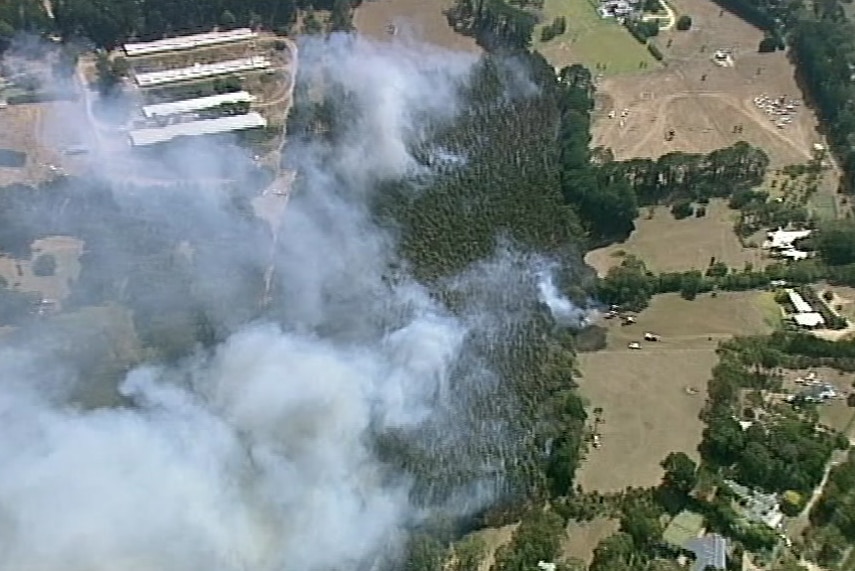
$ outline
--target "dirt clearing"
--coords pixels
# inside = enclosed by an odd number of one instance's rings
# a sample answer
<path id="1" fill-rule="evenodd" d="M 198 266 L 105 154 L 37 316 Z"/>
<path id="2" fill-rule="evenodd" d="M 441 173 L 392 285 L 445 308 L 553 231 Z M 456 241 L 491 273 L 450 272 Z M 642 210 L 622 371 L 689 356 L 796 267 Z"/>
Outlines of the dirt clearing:
<path id="1" fill-rule="evenodd" d="M 570 522 L 567 527 L 567 536 L 561 547 L 562 559 L 574 558 L 585 562 L 587 567 L 592 563 L 594 550 L 600 541 L 613 534 L 619 530 L 620 524 L 618 520 L 600 517 L 588 522 Z"/>
<path id="2" fill-rule="evenodd" d="M 472 38 L 456 33 L 449 24 L 443 12 L 453 4 L 452 0 L 365 0 L 355 13 L 354 25 L 361 34 L 379 41 L 390 41 L 395 35 L 428 43 L 452 50 L 481 53 L 481 49 Z M 394 26 L 395 34 L 390 33 L 390 26 Z"/>
<path id="3" fill-rule="evenodd" d="M 65 236 L 54 236 L 34 241 L 32 247 L 33 254 L 31 260 L 19 260 L 5 256 L 0 257 L 0 276 L 7 281 L 9 287 L 22 291 L 31 292 L 39 292 L 44 299 L 60 301 L 69 295 L 72 283 L 79 277 L 81 269 L 79 258 L 83 248 L 83 242 L 76 238 Z M 52 276 L 38 276 L 33 273 L 33 261 L 44 255 L 51 255 L 55 261 L 55 269 Z"/>
<path id="4" fill-rule="evenodd" d="M 608 347 L 602 351 L 580 354 L 580 391 L 592 407 L 603 407 L 603 423 L 598 426 L 602 446 L 598 449 L 592 447 L 585 462 L 577 473 L 577 481 L 585 490 L 618 491 L 630 486 L 651 486 L 659 483 L 663 472 L 659 464 L 671 451 L 683 451 L 696 459 L 703 425 L 698 416 L 704 405 L 706 385 L 717 359 L 715 350 L 719 341 L 740 334 L 770 332 L 771 293 L 746 292 L 701 297 L 691 302 L 672 294 L 658 296 L 652 300 L 650 307 L 639 315 L 636 324 L 627 326 L 608 321 Z M 659 342 L 647 343 L 643 342 L 643 332 L 652 332 L 662 336 Z M 629 342 L 641 342 L 642 350 L 627 349 Z"/>
<path id="5" fill-rule="evenodd" d="M 811 159 L 813 144 L 824 142 L 817 130 L 818 122 L 814 112 L 805 106 L 803 96 L 795 79 L 793 67 L 784 52 L 761 54 L 757 50 L 764 33 L 708 0 L 674 0 L 673 7 L 680 14 L 690 14 L 693 20 L 693 29 L 683 32 L 673 30 L 661 33 L 655 42 L 665 54 L 667 66 L 641 75 L 605 77 L 598 85 L 600 95 L 593 131 L 592 145 L 610 147 L 618 160 L 636 157 L 657 157 L 673 151 L 705 153 L 743 140 L 760 147 L 770 155 L 772 168 L 793 164 L 803 164 Z M 781 115 L 769 115 L 753 101 L 763 95 L 773 98 L 783 97 L 800 102 L 789 115 L 790 123 L 781 128 L 776 127 Z M 731 54 L 733 67 L 720 66 L 713 62 L 714 53 L 719 49 Z M 826 192 L 837 192 L 837 170 L 831 169 L 823 186 Z M 675 135 L 672 141 L 665 141 L 665 133 L 674 129 Z M 611 111 L 617 111 L 615 118 L 608 118 Z M 625 109 L 626 118 L 619 117 Z"/>
<path id="6" fill-rule="evenodd" d="M 742 269 L 747 262 L 759 268 L 767 264 L 768 260 L 760 248 L 747 248 L 742 246 L 733 229 L 734 222 L 739 213 L 728 208 L 724 201 L 716 200 L 706 206 L 707 215 L 700 218 L 690 217 L 677 221 L 666 207 L 662 206 L 651 209 L 642 209 L 641 214 L 635 221 L 636 228 L 627 241 L 590 251 L 584 259 L 602 276 L 606 274 L 609 268 L 619 265 L 624 255 L 633 255 L 643 260 L 651 271 L 657 272 L 695 269 L 706 270 L 712 256 L 733 268 Z"/>

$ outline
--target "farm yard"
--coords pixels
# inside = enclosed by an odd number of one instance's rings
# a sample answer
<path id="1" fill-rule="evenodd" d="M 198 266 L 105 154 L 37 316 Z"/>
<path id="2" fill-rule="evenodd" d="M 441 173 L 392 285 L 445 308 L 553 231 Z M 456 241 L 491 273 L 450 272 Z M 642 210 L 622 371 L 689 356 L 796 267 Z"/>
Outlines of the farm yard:
<path id="1" fill-rule="evenodd" d="M 724 262 L 730 267 L 741 268 L 748 262 L 759 268 L 769 262 L 760 248 L 744 248 L 733 231 L 734 221 L 738 213 L 728 208 L 724 201 L 714 200 L 707 205 L 706 216 L 699 218 L 690 217 L 677 221 L 666 206 L 661 206 L 645 209 L 636 221 L 636 228 L 627 241 L 590 251 L 584 259 L 603 277 L 611 267 L 619 265 L 624 255 L 633 255 L 643 260 L 651 271 L 661 272 L 670 271 L 683 271 L 694 268 L 702 270 L 708 267 L 711 258 Z"/>
<path id="2" fill-rule="evenodd" d="M 673 30 L 661 33 L 655 42 L 665 56 L 666 66 L 641 75 L 604 77 L 598 85 L 599 99 L 594 121 L 592 145 L 610 147 L 618 160 L 636 157 L 657 157 L 673 151 L 705 153 L 743 140 L 760 147 L 769 154 L 772 168 L 805 163 L 812 158 L 813 145 L 822 142 L 815 113 L 803 104 L 792 66 L 784 52 L 758 53 L 762 32 L 708 0 L 677 0 L 672 4 L 678 13 L 690 14 L 694 23 L 690 31 Z M 786 106 L 796 102 L 792 113 L 770 115 L 766 107 L 782 97 Z M 733 66 L 720 65 L 713 61 L 717 51 L 725 52 L 733 61 Z M 831 171 L 823 187 L 828 192 L 836 192 L 836 171 Z M 665 135 L 670 130 L 674 131 L 673 140 L 666 140 Z M 626 117 L 613 117 L 616 111 Z"/>
<path id="3" fill-rule="evenodd" d="M 580 354 L 580 390 L 591 408 L 603 408 L 602 422 L 597 426 L 601 447 L 591 447 L 587 458 L 577 473 L 577 481 L 584 490 L 606 492 L 618 491 L 630 486 L 652 486 L 659 483 L 663 472 L 659 464 L 671 451 L 682 451 L 696 459 L 703 425 L 698 416 L 704 404 L 706 383 L 718 358 L 715 351 L 719 341 L 740 334 L 757 334 L 771 331 L 775 322 L 777 309 L 769 293 L 749 292 L 700 297 L 692 302 L 671 294 L 654 297 L 649 308 L 637 316 L 637 324 L 624 326 L 614 321 L 605 322 L 608 330 L 608 346 L 601 351 Z M 643 342 L 643 332 L 653 332 L 661 337 L 659 342 Z M 641 341 L 641 350 L 628 349 L 628 344 Z"/>
<path id="4" fill-rule="evenodd" d="M 452 0 L 365 0 L 355 12 L 354 25 L 361 34 L 379 41 L 389 41 L 394 37 L 390 30 L 390 26 L 394 26 L 395 35 L 407 39 L 412 39 L 439 46 L 447 49 L 477 53 L 482 51 L 473 38 L 456 33 L 449 24 L 443 12 L 452 4 Z"/>
<path id="5" fill-rule="evenodd" d="M 554 67 L 559 68 L 573 64 L 583 64 L 594 73 L 601 73 L 605 76 L 654 69 L 660 67 L 644 46 L 632 37 L 628 30 L 611 18 L 604 19 L 600 17 L 594 4 L 589 0 L 545 0 L 543 14 L 543 25 L 535 29 L 533 37 L 533 48 L 541 52 Z M 564 33 L 547 42 L 541 42 L 541 28 L 562 15 L 567 19 L 567 28 Z"/>

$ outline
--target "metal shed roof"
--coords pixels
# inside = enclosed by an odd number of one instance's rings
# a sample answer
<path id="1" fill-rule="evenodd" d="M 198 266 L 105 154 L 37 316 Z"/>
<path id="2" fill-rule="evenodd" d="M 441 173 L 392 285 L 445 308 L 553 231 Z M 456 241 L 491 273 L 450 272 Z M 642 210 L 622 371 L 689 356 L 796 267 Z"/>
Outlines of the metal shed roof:
<path id="1" fill-rule="evenodd" d="M 124 45 L 125 53 L 129 56 L 137 56 L 169 51 L 189 49 L 248 39 L 257 36 L 257 33 L 248 28 L 240 28 L 234 30 L 203 33 L 159 40 L 148 42 L 129 43 Z"/>
<path id="2" fill-rule="evenodd" d="M 135 74 L 136 83 L 141 87 L 148 87 L 182 81 L 188 81 L 245 71 L 268 69 L 271 65 L 271 61 L 262 55 L 207 64 L 197 63 L 189 67 Z"/>
<path id="3" fill-rule="evenodd" d="M 158 116 L 167 116 L 213 108 L 226 103 L 247 102 L 252 102 L 256 98 L 246 91 L 238 91 L 240 92 L 227 93 L 204 97 L 175 101 L 143 106 L 142 111 L 145 117 L 150 118 Z"/>
<path id="4" fill-rule="evenodd" d="M 182 136 L 193 136 L 217 134 L 262 127 L 267 125 L 266 119 L 258 113 L 253 112 L 243 115 L 229 116 L 212 119 L 201 120 L 174 124 L 159 128 L 152 128 L 133 130 L 129 132 L 129 138 L 132 145 L 136 147 L 151 145 L 166 142 Z"/>

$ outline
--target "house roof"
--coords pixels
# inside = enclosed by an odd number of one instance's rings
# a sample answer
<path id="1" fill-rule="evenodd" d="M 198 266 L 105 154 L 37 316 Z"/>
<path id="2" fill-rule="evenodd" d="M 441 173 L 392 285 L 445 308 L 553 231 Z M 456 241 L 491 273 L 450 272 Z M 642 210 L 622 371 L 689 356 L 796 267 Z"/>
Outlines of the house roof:
<path id="1" fill-rule="evenodd" d="M 708 534 L 701 538 L 696 538 L 688 541 L 684 547 L 695 554 L 696 559 L 692 567 L 692 571 L 704 571 L 707 567 L 711 567 L 722 570 L 726 568 L 727 548 L 727 540 L 723 536 L 716 534 Z"/>

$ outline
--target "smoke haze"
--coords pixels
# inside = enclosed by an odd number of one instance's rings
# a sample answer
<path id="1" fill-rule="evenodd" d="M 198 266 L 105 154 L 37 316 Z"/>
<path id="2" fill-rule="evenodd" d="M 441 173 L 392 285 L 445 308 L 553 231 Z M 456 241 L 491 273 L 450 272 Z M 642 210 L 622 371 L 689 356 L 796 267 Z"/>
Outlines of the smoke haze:
<path id="1" fill-rule="evenodd" d="M 406 264 L 397 258 L 394 235 L 376 225 L 367 206 L 377 182 L 423 171 L 410 150 L 423 139 L 425 124 L 452 119 L 458 111 L 458 94 L 474 63 L 470 57 L 413 45 L 381 45 L 335 36 L 328 43 L 313 39 L 302 44 L 300 68 L 348 94 L 356 112 L 348 129 L 334 144 L 292 143 L 286 147 L 287 161 L 298 166 L 299 181 L 282 220 L 275 259 L 277 283 L 270 315 L 249 317 L 258 297 L 257 282 L 268 260 L 269 232 L 234 214 L 227 191 L 204 181 L 223 176 L 248 178 L 246 161 L 231 161 L 236 149 L 198 145 L 175 150 L 155 164 L 148 160 L 137 172 L 178 173 L 196 185 L 134 192 L 148 183 L 142 179 L 112 185 L 116 216 L 126 212 L 159 228 L 158 240 L 180 235 L 195 243 L 186 265 L 207 311 L 215 313 L 223 342 L 168 364 L 152 363 L 136 367 L 117 382 L 122 406 L 89 408 L 69 396 L 86 392 L 91 379 L 77 377 L 74 356 L 47 353 L 35 339 L 0 354 L 0 571 L 257 571 L 354 569 L 373 564 L 396 551 L 403 532 L 437 508 L 461 515 L 479 508 L 504 490 L 502 471 L 525 437 L 511 433 L 504 420 L 513 414 L 512 404 L 491 399 L 502 383 L 481 350 L 534 310 L 538 293 L 558 320 L 580 320 L 580 314 L 531 259 L 500 247 L 495 257 L 451 280 L 450 288 L 468 293 L 473 301 L 453 315 L 406 275 Z M 405 441 L 413 454 L 435 459 L 446 479 L 442 489 L 418 490 L 410 474 L 382 458 L 377 443 L 390 434 Z M 117 232 L 108 248 L 93 253 L 106 274 L 134 264 L 143 255 Z M 144 288 L 152 316 L 176 311 L 184 301 L 152 283 L 125 286 Z M 117 161 L 129 161 L 124 150 L 112 160 L 109 150 L 90 165 L 99 181 L 115 176 Z M 84 120 L 66 116 L 55 120 L 68 129 L 88 130 Z M 449 162 L 465 160 L 444 150 L 437 150 Z M 392 267 L 400 268 L 394 280 L 387 279 Z M 479 416 L 468 412 L 479 402 Z"/>

